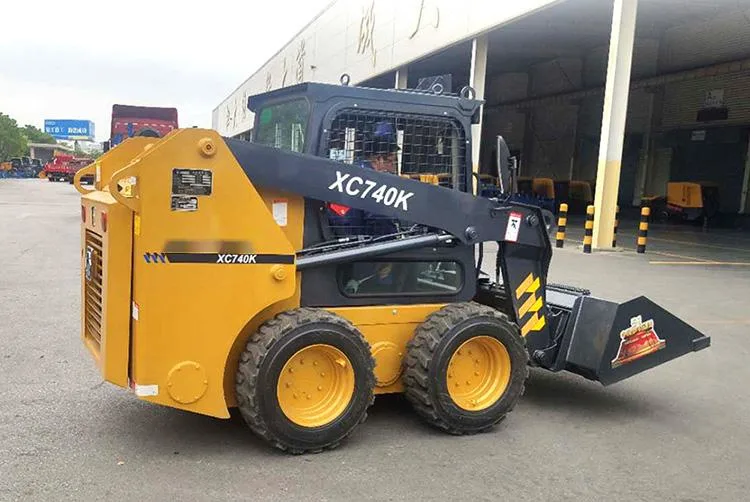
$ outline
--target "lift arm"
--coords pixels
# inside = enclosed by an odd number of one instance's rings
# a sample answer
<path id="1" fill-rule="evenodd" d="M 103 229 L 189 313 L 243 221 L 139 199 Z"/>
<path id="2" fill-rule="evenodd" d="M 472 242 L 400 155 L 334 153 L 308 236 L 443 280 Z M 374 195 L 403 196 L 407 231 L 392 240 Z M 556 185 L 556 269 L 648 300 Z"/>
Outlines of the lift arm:
<path id="1" fill-rule="evenodd" d="M 249 179 L 256 186 L 293 193 L 309 199 L 335 203 L 441 230 L 467 246 L 489 241 L 498 242 L 503 282 L 507 287 L 517 323 L 530 346 L 543 349 L 552 343 L 546 318 L 545 287 L 551 255 L 551 246 L 540 208 L 515 203 L 507 204 L 496 199 L 480 198 L 468 193 L 337 162 L 325 158 L 285 151 L 246 141 L 225 139 L 226 144 Z M 440 240 L 436 238 L 414 243 L 420 246 L 435 245 Z M 359 259 L 359 254 L 349 253 L 348 259 Z M 368 252 L 365 245 L 361 250 L 363 256 Z M 318 263 L 327 263 L 325 259 L 318 258 Z M 384 246 L 383 253 L 392 251 Z M 305 267 L 314 265 L 307 260 Z M 337 261 L 347 260 L 346 255 Z"/>

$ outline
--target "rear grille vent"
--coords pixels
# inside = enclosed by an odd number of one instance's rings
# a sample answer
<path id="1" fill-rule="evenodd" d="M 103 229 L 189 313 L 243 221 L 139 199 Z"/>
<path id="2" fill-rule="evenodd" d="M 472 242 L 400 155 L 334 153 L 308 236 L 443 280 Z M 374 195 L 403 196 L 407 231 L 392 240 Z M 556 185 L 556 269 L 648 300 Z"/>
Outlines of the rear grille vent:
<path id="1" fill-rule="evenodd" d="M 88 338 L 100 346 L 101 342 L 102 318 L 103 306 L 102 289 L 103 253 L 101 236 L 87 229 L 86 234 L 86 246 L 84 250 L 85 298 L 85 333 Z"/>

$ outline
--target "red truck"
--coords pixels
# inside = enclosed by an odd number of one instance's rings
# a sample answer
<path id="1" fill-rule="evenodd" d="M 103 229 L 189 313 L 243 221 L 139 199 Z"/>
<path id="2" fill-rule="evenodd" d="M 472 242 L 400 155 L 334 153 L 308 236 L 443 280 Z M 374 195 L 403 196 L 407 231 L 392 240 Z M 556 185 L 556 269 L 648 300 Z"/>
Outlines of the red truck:
<path id="1" fill-rule="evenodd" d="M 56 155 L 44 168 L 48 181 L 66 181 L 72 184 L 74 175 L 77 171 L 91 163 L 92 159 L 78 158 L 72 155 Z"/>
<path id="2" fill-rule="evenodd" d="M 151 107 L 114 104 L 112 108 L 111 128 L 110 139 L 108 147 L 112 148 L 128 138 L 136 136 L 157 137 L 162 137 L 178 127 L 178 114 L 176 108 Z"/>

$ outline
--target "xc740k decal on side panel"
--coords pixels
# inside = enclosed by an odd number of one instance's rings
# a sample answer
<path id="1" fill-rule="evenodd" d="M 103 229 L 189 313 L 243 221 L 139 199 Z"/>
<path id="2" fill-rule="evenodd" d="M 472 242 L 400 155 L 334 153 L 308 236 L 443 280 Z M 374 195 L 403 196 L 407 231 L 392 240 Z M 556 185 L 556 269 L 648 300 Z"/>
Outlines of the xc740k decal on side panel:
<path id="1" fill-rule="evenodd" d="M 353 197 L 364 199 L 368 197 L 383 205 L 396 208 L 408 213 L 408 200 L 415 195 L 414 193 L 383 184 L 357 176 L 352 176 L 347 173 L 342 174 L 340 171 L 336 171 L 336 180 L 327 189 L 346 194 Z"/>
<path id="2" fill-rule="evenodd" d="M 214 264 L 238 264 L 243 265 L 266 264 L 294 264 L 294 255 L 269 254 L 231 253 L 151 253 L 144 253 L 143 258 L 146 263 L 162 264 L 171 263 Z"/>

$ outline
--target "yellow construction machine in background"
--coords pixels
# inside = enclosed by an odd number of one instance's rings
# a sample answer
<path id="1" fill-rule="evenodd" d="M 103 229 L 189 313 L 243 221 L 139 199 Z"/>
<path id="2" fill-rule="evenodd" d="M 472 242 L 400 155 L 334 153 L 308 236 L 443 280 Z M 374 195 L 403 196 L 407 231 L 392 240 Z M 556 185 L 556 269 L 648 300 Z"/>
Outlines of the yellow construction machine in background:
<path id="1" fill-rule="evenodd" d="M 719 191 L 717 183 L 707 182 L 667 182 L 666 196 L 650 196 L 642 198 L 642 204 L 651 207 L 651 213 L 655 219 L 661 220 L 682 221 L 690 222 L 695 221 L 706 223 L 718 214 L 720 207 Z"/>

